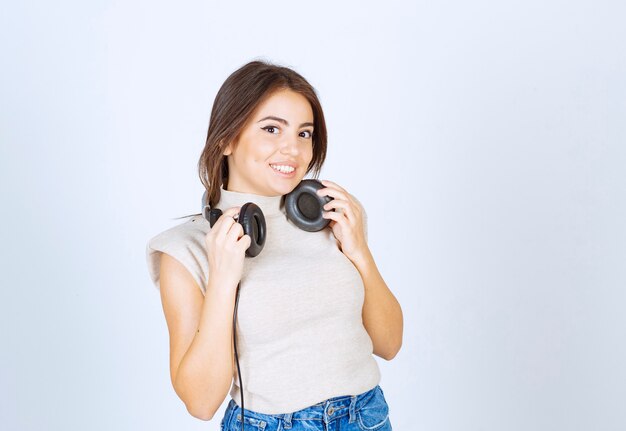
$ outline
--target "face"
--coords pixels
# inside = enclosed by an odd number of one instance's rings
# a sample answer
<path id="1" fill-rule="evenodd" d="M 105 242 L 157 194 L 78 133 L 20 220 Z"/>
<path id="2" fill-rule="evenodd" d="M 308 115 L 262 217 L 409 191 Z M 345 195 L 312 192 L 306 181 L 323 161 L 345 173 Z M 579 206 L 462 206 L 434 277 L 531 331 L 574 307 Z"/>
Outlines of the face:
<path id="1" fill-rule="evenodd" d="M 244 127 L 238 140 L 227 147 L 224 153 L 227 158 L 229 171 L 228 190 L 270 196 L 286 195 L 300 183 L 313 156 L 313 112 L 307 98 L 291 90 L 278 90 L 257 107 Z"/>

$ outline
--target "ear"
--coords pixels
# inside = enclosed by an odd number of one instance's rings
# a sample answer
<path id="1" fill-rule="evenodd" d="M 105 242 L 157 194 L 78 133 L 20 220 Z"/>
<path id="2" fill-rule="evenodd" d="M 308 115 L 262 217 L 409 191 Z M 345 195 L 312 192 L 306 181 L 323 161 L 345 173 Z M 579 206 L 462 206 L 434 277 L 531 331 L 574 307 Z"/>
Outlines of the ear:
<path id="1" fill-rule="evenodd" d="M 223 154 L 225 156 L 231 155 L 232 153 L 232 142 L 225 147 Z"/>

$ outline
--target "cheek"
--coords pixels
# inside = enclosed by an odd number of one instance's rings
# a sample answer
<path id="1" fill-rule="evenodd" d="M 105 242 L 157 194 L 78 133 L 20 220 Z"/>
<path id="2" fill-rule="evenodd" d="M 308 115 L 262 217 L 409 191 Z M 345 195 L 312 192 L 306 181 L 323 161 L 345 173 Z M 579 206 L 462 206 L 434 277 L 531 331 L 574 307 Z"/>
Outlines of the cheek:
<path id="1" fill-rule="evenodd" d="M 278 145 L 270 139 L 264 138 L 260 138 L 254 141 L 253 151 L 257 158 L 262 159 L 273 152 L 278 148 Z"/>

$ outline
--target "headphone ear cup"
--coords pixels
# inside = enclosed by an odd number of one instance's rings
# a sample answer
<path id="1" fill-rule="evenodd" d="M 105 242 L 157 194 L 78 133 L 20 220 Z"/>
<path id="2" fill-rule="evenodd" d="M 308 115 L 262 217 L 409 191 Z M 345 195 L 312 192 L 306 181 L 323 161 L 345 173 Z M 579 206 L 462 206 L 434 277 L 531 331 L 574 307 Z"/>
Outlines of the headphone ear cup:
<path id="1" fill-rule="evenodd" d="M 219 208 L 216 208 L 210 209 L 208 205 L 204 207 L 203 211 L 204 217 L 209 221 L 211 228 L 223 213 Z M 208 214 L 206 214 L 207 212 L 208 210 Z"/>
<path id="2" fill-rule="evenodd" d="M 262 211 L 259 206 L 251 202 L 248 202 L 241 207 L 239 213 L 238 221 L 242 226 L 245 234 L 250 236 L 251 240 L 251 244 L 246 251 L 246 256 L 251 257 L 255 257 L 260 253 L 264 246 L 266 238 L 266 224 L 263 212 Z"/>
<path id="3" fill-rule="evenodd" d="M 319 196 L 316 191 L 325 187 L 320 181 L 313 179 L 305 179 L 291 192 L 285 196 L 285 207 L 287 218 L 293 222 L 298 227 L 303 230 L 310 232 L 320 231 L 330 224 L 330 219 L 323 218 L 323 206 L 327 203 L 334 199 L 329 196 Z"/>

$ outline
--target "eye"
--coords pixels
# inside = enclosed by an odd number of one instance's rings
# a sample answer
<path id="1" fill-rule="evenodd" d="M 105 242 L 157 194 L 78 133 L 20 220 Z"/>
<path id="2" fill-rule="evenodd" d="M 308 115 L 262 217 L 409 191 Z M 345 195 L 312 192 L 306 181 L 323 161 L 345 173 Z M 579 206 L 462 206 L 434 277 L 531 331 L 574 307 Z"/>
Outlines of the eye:
<path id="1" fill-rule="evenodd" d="M 279 129 L 275 126 L 267 126 L 262 128 L 263 130 L 267 130 L 270 132 L 268 133 L 276 134 L 273 132 L 268 130 L 271 129 Z"/>
<path id="2" fill-rule="evenodd" d="M 308 134 L 307 138 L 311 138 L 312 136 L 312 131 L 308 130 L 306 130 L 300 133 L 308 133 L 309 135 Z"/>

